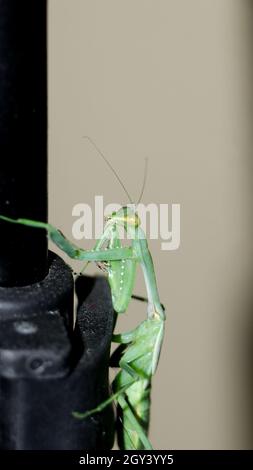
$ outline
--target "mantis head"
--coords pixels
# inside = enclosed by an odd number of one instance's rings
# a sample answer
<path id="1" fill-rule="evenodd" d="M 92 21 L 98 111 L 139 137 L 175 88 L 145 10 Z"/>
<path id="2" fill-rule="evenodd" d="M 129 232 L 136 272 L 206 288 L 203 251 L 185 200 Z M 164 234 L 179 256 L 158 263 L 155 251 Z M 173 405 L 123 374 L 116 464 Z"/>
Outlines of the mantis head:
<path id="1" fill-rule="evenodd" d="M 120 208 L 117 212 L 114 212 L 105 218 L 107 219 L 105 220 L 109 221 L 114 224 L 116 223 L 135 227 L 133 228 L 137 228 L 139 225 L 140 227 L 141 222 L 137 213 L 133 211 L 130 207 L 126 206 Z"/>

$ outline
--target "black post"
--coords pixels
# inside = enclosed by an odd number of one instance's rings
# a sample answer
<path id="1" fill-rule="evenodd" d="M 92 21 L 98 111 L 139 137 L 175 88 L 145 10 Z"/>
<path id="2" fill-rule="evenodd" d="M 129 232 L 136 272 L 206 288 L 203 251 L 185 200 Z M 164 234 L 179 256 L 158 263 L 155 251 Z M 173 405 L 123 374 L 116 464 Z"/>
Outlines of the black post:
<path id="1" fill-rule="evenodd" d="M 47 217 L 47 83 L 46 50 L 46 26 L 47 4 L 46 0 L 0 0 L 0 213 L 15 218 L 22 217 L 46 221 Z M 43 279 L 46 273 L 47 265 L 47 244 L 46 235 L 43 231 L 33 230 L 0 222 L 0 285 L 5 286 L 25 285 Z"/>
<path id="2" fill-rule="evenodd" d="M 47 257 L 47 239 L 44 231 L 0 222 L 0 449 L 22 450 L 33 449 L 107 449 L 113 445 L 113 411 L 109 406 L 104 412 L 83 421 L 73 417 L 72 411 L 82 411 L 93 408 L 108 397 L 108 368 L 113 321 L 113 311 L 107 283 L 103 280 L 80 278 L 78 284 L 79 305 L 75 330 L 73 332 L 73 279 L 71 269 L 57 256 L 50 252 Z M 0 0 L 0 213 L 14 218 L 22 217 L 47 221 L 47 90 L 46 67 L 46 0 Z"/>

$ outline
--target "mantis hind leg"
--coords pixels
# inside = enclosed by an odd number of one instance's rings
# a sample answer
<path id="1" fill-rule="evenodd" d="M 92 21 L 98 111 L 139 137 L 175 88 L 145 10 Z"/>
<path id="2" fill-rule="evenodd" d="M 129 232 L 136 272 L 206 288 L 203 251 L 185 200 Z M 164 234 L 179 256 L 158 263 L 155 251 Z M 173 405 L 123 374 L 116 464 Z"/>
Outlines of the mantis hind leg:
<path id="1" fill-rule="evenodd" d="M 75 418 L 80 419 L 85 419 L 90 416 L 94 414 L 102 411 L 114 401 L 119 399 L 117 398 L 124 393 L 130 386 L 134 384 L 135 380 L 133 380 L 129 382 L 124 386 L 123 386 L 109 397 L 108 399 L 101 403 L 95 408 L 92 409 L 85 412 L 79 412 L 75 411 L 71 413 Z"/>

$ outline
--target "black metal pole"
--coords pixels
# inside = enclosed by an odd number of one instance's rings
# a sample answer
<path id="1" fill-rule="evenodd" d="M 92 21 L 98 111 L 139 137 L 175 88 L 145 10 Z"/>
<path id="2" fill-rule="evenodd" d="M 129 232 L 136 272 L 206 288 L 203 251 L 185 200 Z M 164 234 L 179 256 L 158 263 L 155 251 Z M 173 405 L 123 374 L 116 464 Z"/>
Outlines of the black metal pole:
<path id="1" fill-rule="evenodd" d="M 46 0 L 0 0 L 0 213 L 15 218 L 22 217 L 46 221 L 47 217 L 47 105 L 46 26 L 47 4 Z M 45 278 L 47 266 L 47 241 L 45 232 L 0 222 L 0 286 L 13 286 L 29 284 Z"/>
<path id="2" fill-rule="evenodd" d="M 113 445 L 113 408 L 107 407 L 104 412 L 83 421 L 73 417 L 72 412 L 92 409 L 108 397 L 108 367 L 114 314 L 107 282 L 99 279 L 90 282 L 82 277 L 78 283 L 79 304 L 76 327 L 73 332 L 73 277 L 70 267 L 51 252 L 47 258 L 47 240 L 44 231 L 0 222 L 0 449 L 18 450 L 37 449 L 107 449 Z M 47 217 L 47 94 L 46 59 L 46 0 L 0 0 L 0 213 L 14 218 L 22 217 L 45 221 Z"/>

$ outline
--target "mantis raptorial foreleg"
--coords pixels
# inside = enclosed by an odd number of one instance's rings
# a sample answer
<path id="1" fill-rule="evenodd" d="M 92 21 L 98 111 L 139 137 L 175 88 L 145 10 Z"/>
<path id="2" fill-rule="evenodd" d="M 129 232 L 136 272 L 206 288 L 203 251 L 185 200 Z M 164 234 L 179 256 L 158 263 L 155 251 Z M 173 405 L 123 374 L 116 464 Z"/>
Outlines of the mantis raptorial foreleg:
<path id="1" fill-rule="evenodd" d="M 59 248 L 67 254 L 70 258 L 75 259 L 81 261 L 87 260 L 88 261 L 106 261 L 128 259 L 134 259 L 133 251 L 131 247 L 124 247 L 112 249 L 99 250 L 99 245 L 96 244 L 94 249 L 90 250 L 85 250 L 77 246 L 66 238 L 62 232 L 50 224 L 47 223 L 34 221 L 26 219 L 12 219 L 4 216 L 0 216 L 1 219 L 9 222 L 47 230 L 49 237 L 55 244 Z"/>

